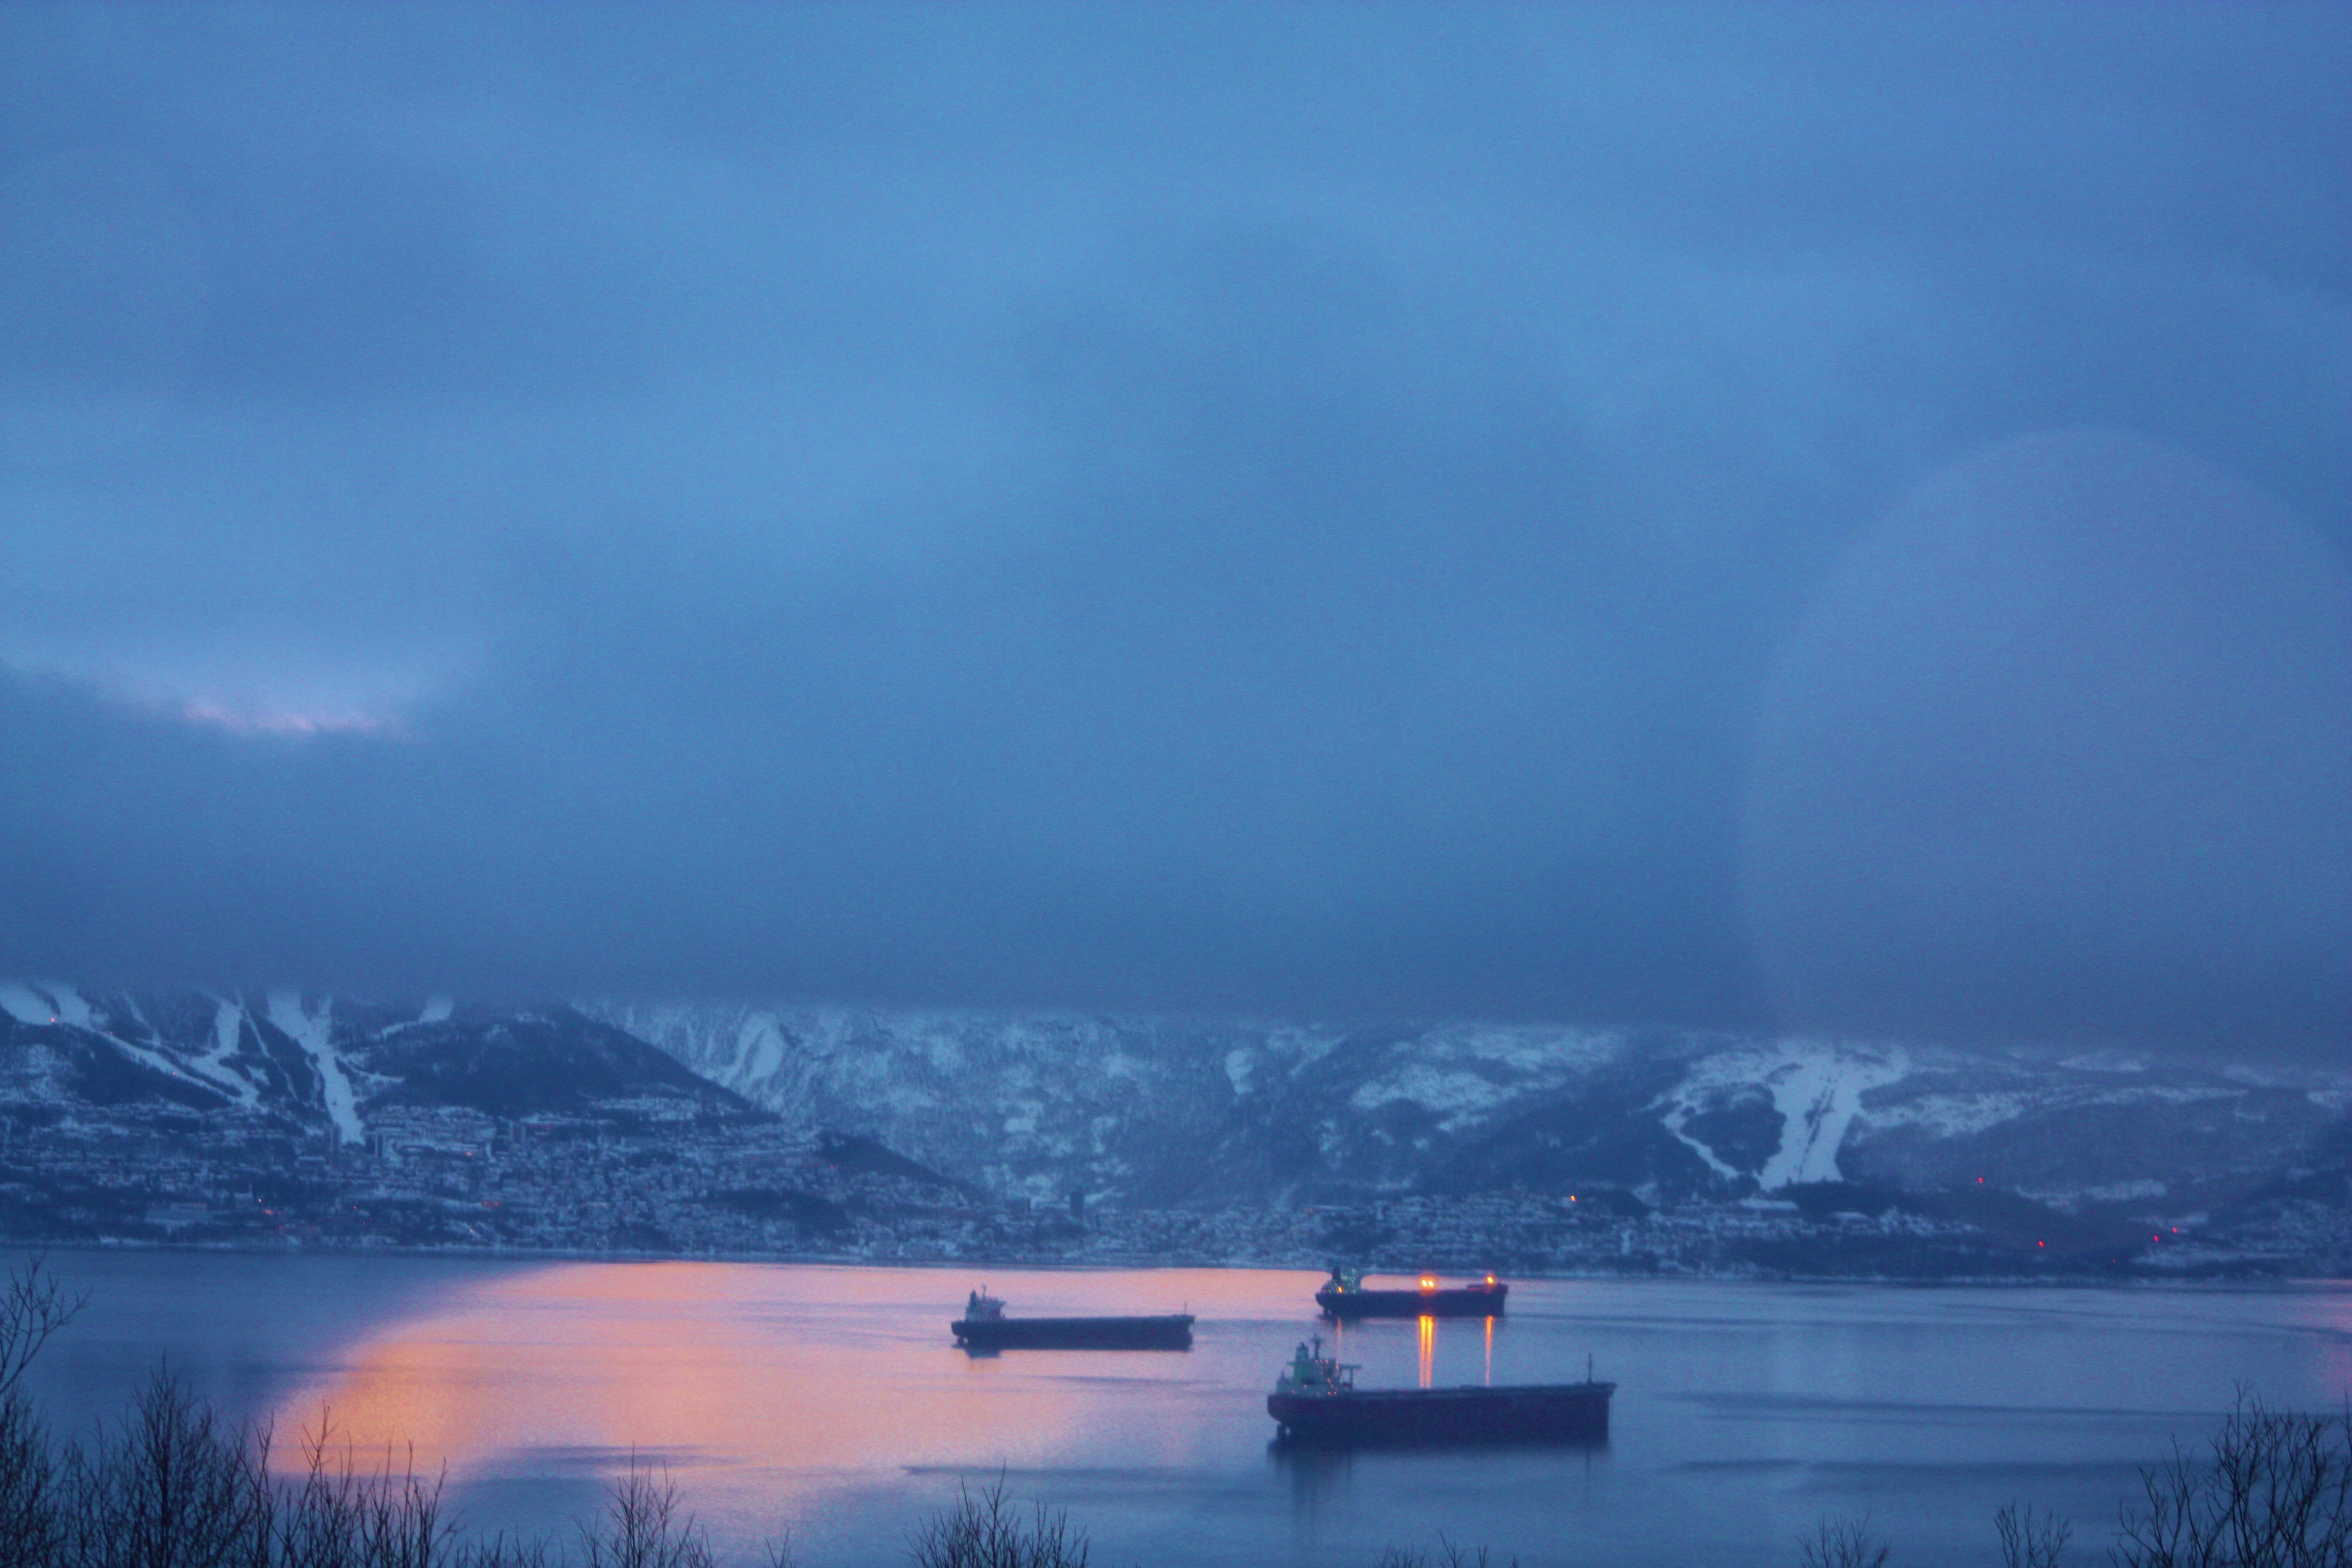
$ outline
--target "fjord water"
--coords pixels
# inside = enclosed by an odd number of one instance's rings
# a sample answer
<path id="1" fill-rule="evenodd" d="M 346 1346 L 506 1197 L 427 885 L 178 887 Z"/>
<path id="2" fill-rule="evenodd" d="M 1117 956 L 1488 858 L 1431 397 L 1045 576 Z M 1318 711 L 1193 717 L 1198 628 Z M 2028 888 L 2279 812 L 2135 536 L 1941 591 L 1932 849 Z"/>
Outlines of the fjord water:
<path id="1" fill-rule="evenodd" d="M 1391 1542 L 1430 1550 L 1443 1535 L 1528 1564 L 1793 1563 L 1795 1537 L 1825 1512 L 1866 1513 L 1909 1563 L 1995 1561 L 1991 1514 L 2013 1498 L 2069 1514 L 2095 1556 L 2141 1466 L 2209 1433 L 2240 1384 L 2277 1403 L 2335 1407 L 2352 1391 L 2352 1284 L 2263 1289 L 2048 1289 L 1625 1281 L 1521 1281 L 1505 1320 L 1354 1324 L 1340 1340 L 1364 1386 L 1565 1381 L 1595 1370 L 1621 1384 L 1604 1447 L 1296 1455 L 1273 1447 L 1263 1397 L 1291 1347 L 1316 1330 L 1310 1274 L 1244 1270 L 1035 1272 L 675 1262 L 522 1262 L 378 1257 L 65 1252 L 48 1266 L 91 1303 L 37 1367 L 37 1394 L 68 1431 L 115 1412 L 159 1359 L 235 1415 L 275 1421 L 281 1443 L 322 1413 L 369 1456 L 391 1445 L 436 1471 L 468 1524 L 564 1530 L 632 1458 L 664 1466 L 718 1543 L 743 1557 L 786 1528 L 808 1568 L 904 1563 L 908 1534 L 959 1489 L 1003 1480 L 1008 1494 L 1068 1510 L 1103 1564 L 1368 1564 Z M 1024 1313 L 1193 1311 L 1201 1320 L 1190 1352 L 1019 1352 L 967 1357 L 947 1332 L 968 1289 L 986 1283 Z"/>

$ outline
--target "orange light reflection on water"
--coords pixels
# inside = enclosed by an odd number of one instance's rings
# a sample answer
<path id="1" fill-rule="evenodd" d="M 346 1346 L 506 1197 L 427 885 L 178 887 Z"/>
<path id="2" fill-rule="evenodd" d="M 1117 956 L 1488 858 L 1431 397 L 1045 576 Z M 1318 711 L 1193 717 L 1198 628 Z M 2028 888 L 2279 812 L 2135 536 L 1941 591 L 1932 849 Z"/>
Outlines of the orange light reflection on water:
<path id="1" fill-rule="evenodd" d="M 947 1338 L 962 1290 L 940 1276 L 940 1307 L 909 1308 L 905 1279 L 853 1270 L 788 1271 L 682 1262 L 566 1265 L 505 1279 L 378 1334 L 359 1347 L 341 1372 L 305 1388 L 276 1412 L 282 1433 L 318 1426 L 323 1405 L 338 1436 L 364 1455 L 413 1450 L 417 1468 L 461 1481 L 531 1464 L 532 1450 L 589 1454 L 608 1470 L 632 1452 L 683 1462 L 754 1455 L 761 1469 L 837 1472 L 929 1463 L 1022 1462 L 1068 1447 L 1101 1409 L 1053 1375 L 1052 1352 L 1035 1352 L 1012 1372 L 1001 1362 L 966 1358 Z"/>
<path id="2" fill-rule="evenodd" d="M 1432 1387 L 1436 1329 L 1436 1320 L 1428 1314 L 1418 1317 L 1418 1367 L 1419 1387 L 1426 1389 Z"/>

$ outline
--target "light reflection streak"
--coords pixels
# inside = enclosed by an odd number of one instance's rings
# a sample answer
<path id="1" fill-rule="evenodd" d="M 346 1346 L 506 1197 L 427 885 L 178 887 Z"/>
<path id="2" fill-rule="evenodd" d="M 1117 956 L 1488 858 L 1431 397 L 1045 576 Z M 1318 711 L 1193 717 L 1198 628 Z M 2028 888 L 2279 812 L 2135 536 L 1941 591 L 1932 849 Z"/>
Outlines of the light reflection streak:
<path id="1" fill-rule="evenodd" d="M 1485 1317 L 1484 1342 L 1485 1346 L 1484 1382 L 1486 1386 L 1492 1387 L 1492 1363 L 1496 1321 L 1493 1315 Z"/>
<path id="2" fill-rule="evenodd" d="M 454 1483 L 546 1468 L 551 1454 L 586 1455 L 616 1470 L 631 1452 L 725 1464 L 753 1455 L 766 1472 L 842 1472 L 911 1465 L 1033 1460 L 1076 1442 L 1100 1405 L 1054 1378 L 1008 1376 L 997 1363 L 969 1360 L 946 1342 L 950 1306 L 914 1317 L 901 1280 L 841 1269 L 824 1279 L 819 1300 L 804 1294 L 811 1279 L 736 1266 L 684 1263 L 569 1266 L 496 1282 L 456 1302 L 402 1321 L 361 1344 L 340 1373 L 310 1385 L 278 1407 L 277 1426 L 289 1433 L 331 1422 L 336 1447 L 347 1443 L 361 1456 L 412 1452 L 421 1473 L 446 1468 Z"/>
<path id="3" fill-rule="evenodd" d="M 1432 1386 L 1436 1325 L 1434 1316 L 1423 1315 L 1418 1318 L 1418 1366 L 1419 1386 L 1425 1390 Z"/>

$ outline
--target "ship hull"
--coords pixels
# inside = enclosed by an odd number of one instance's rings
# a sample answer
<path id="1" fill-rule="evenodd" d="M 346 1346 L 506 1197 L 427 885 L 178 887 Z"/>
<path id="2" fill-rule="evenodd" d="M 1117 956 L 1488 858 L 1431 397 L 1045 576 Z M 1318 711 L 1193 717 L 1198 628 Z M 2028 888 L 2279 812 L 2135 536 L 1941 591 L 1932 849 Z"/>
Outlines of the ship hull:
<path id="1" fill-rule="evenodd" d="M 1447 1289 L 1426 1292 L 1415 1289 L 1360 1289 L 1339 1291 L 1327 1288 L 1317 1292 L 1315 1300 L 1325 1315 L 1339 1320 L 1376 1317 L 1477 1317 L 1502 1315 L 1509 1286 L 1499 1284 L 1490 1287 L 1479 1286 Z"/>
<path id="2" fill-rule="evenodd" d="M 1597 1441 L 1607 1438 L 1612 1383 L 1598 1382 L 1570 1384 L 1434 1390 L 1357 1391 L 1324 1395 L 1269 1394 L 1266 1406 L 1286 1441 L 1321 1444 L 1463 1444 L 1499 1441 Z"/>
<path id="3" fill-rule="evenodd" d="M 958 1342 L 969 1349 L 990 1350 L 1014 1348 L 1142 1349 L 1189 1349 L 1194 1318 L 1187 1313 L 1140 1317 L 1016 1318 L 953 1321 L 950 1326 Z"/>

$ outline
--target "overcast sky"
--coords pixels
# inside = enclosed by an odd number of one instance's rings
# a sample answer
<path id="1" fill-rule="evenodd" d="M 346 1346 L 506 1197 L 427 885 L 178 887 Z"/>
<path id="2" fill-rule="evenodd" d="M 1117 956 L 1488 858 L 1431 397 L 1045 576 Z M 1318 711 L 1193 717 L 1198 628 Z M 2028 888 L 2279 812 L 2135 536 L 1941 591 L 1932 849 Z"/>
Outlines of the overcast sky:
<path id="1" fill-rule="evenodd" d="M 390 994 L 625 993 L 1349 1016 L 1485 1016 L 2327 1053 L 2352 1039 L 2352 11 L 2065 6 L 736 8 L 23 6 L 0 11 L 0 970 L 97 984 L 289 981 Z"/>

